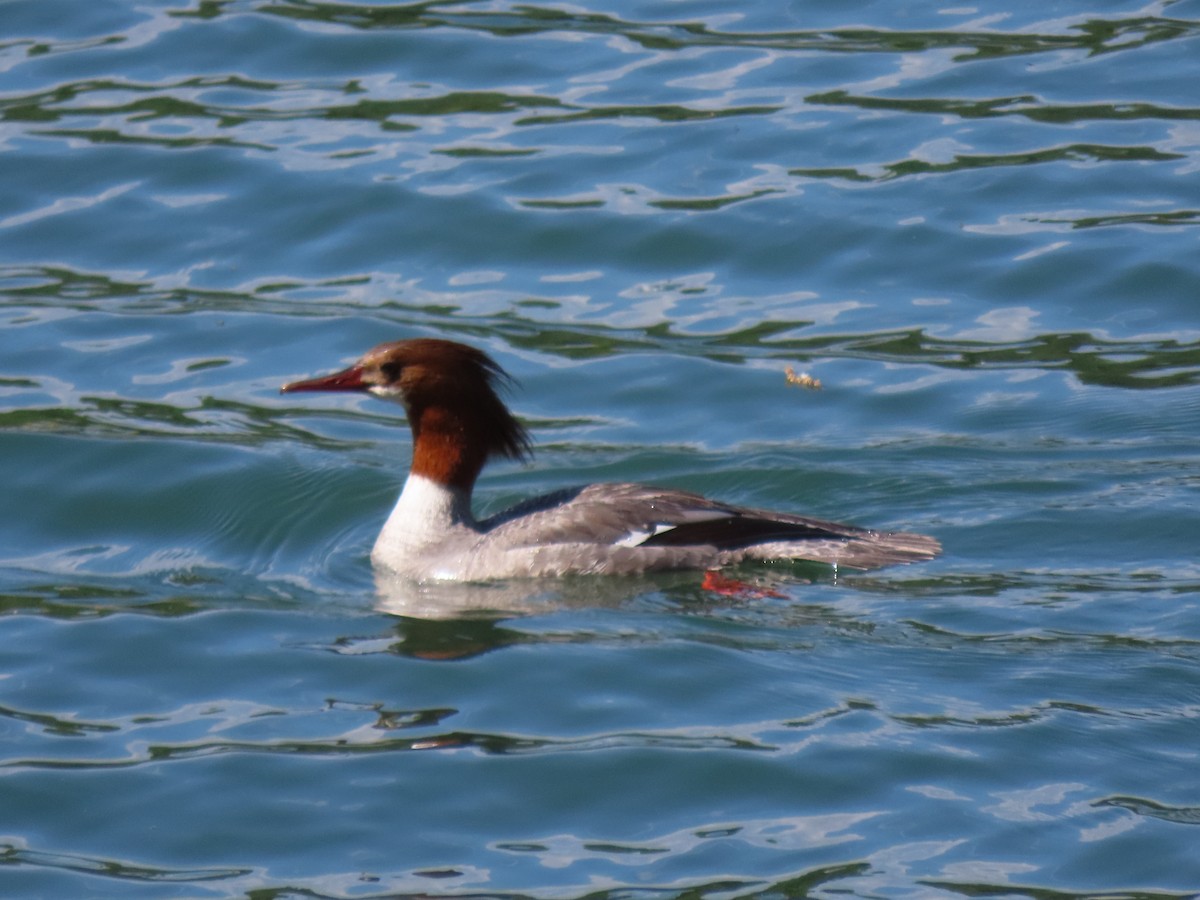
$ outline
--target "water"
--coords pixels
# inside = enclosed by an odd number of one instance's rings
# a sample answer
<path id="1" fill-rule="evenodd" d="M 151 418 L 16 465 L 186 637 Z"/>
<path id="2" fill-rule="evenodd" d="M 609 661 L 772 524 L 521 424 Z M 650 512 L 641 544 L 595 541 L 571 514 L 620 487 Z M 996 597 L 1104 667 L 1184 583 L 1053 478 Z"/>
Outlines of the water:
<path id="1" fill-rule="evenodd" d="M 1200 568 L 1200 342 L 1198 245 L 1200 3 L 926 6 L 888 3 L 551 5 L 268 2 L 35 2 L 0 4 L 0 465 L 5 484 L 0 522 L 0 892 L 10 898 L 753 897 L 1181 897 L 1200 893 Z M 860 574 L 784 565 L 737 573 L 769 590 L 760 598 L 706 592 L 695 574 L 380 593 L 366 555 L 403 475 L 408 443 L 399 409 L 365 398 L 276 394 L 282 381 L 330 371 L 380 341 L 422 334 L 483 345 L 522 382 L 512 401 L 539 445 L 536 466 L 496 465 L 479 486 L 480 511 L 581 480 L 626 479 L 672 484 L 729 500 L 938 535 L 947 552 L 932 564 Z M 787 366 L 821 380 L 819 392 L 787 384 Z"/>

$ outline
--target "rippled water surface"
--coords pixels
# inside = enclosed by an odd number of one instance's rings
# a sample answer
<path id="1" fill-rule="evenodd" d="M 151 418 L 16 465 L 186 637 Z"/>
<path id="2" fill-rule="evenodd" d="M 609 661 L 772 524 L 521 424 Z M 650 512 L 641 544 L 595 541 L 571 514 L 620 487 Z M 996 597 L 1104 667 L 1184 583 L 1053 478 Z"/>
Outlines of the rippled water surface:
<path id="1" fill-rule="evenodd" d="M 935 4 L 678 2 L 610 4 L 11 1 L 0 3 L 0 756 L 0 894 L 16 898 L 591 898 L 1194 897 L 1200 888 L 1200 2 Z M 401 409 L 367 398 L 277 394 L 283 380 L 331 371 L 378 341 L 424 334 L 482 345 L 522 382 L 511 401 L 539 445 L 534 466 L 495 465 L 479 485 L 480 510 L 583 480 L 648 480 L 731 500 L 937 535 L 946 551 L 936 562 L 858 575 L 793 565 L 740 571 L 764 596 L 706 591 L 698 574 L 378 591 L 366 555 L 403 475 L 409 445 Z M 820 391 L 788 383 L 787 369 L 821 381 Z"/>

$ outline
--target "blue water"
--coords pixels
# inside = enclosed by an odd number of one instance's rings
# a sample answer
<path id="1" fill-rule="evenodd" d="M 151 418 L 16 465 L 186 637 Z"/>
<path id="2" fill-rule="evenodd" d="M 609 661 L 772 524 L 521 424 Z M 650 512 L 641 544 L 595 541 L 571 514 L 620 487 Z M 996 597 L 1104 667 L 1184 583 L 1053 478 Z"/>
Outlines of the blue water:
<path id="1" fill-rule="evenodd" d="M 0 840 L 0 896 L 18 898 L 781 898 L 1130 897 L 1148 900 L 1200 896 L 1200 201 L 1200 2 L 1004 3 L 977 7 L 882 3 L 381 4 L 270 0 L 69 3 L 0 2 Z M 693 574 L 398 591 L 376 586 L 367 555 L 406 469 L 408 440 L 401 409 L 369 398 L 277 394 L 281 382 L 334 370 L 378 341 L 443 336 L 484 347 L 521 381 L 511 400 L 539 447 L 535 465 L 494 465 L 478 487 L 480 513 L 552 488 L 593 480 L 640 480 L 694 489 L 725 500 L 937 535 L 946 553 L 933 563 L 860 574 L 796 565 L 739 570 L 764 597 L 709 592 Z M 788 367 L 821 380 L 820 391 L 788 384 Z"/>

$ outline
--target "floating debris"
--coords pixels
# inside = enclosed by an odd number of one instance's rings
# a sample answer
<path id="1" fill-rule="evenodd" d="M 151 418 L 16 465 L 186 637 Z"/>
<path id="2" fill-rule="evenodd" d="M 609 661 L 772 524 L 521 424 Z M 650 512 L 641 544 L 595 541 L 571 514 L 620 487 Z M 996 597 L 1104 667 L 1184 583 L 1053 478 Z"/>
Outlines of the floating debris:
<path id="1" fill-rule="evenodd" d="M 811 376 L 806 372 L 797 374 L 791 366 L 785 367 L 785 375 L 788 383 L 796 385 L 812 390 L 819 390 L 823 387 L 821 381 Z"/>

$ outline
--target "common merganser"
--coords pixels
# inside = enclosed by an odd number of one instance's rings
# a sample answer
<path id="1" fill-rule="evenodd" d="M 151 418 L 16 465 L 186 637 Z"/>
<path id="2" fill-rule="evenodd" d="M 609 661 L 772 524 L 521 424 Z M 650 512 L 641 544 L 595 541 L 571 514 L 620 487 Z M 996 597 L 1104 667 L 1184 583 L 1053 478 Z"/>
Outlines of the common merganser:
<path id="1" fill-rule="evenodd" d="M 529 435 L 496 393 L 512 380 L 490 356 L 472 347 L 442 339 L 413 339 L 379 344 L 343 372 L 285 384 L 280 391 L 363 391 L 404 404 L 413 436 L 411 469 L 401 494 L 371 551 L 374 564 L 406 579 L 470 581 L 589 573 L 628 574 L 671 569 L 710 570 L 750 560 L 808 560 L 860 569 L 932 559 L 941 551 L 938 540 L 906 532 L 881 532 L 817 519 L 720 503 L 691 492 L 626 483 L 591 484 L 530 499 L 480 522 L 472 516 L 472 491 L 479 473 L 492 455 L 525 461 L 531 453 Z"/>

